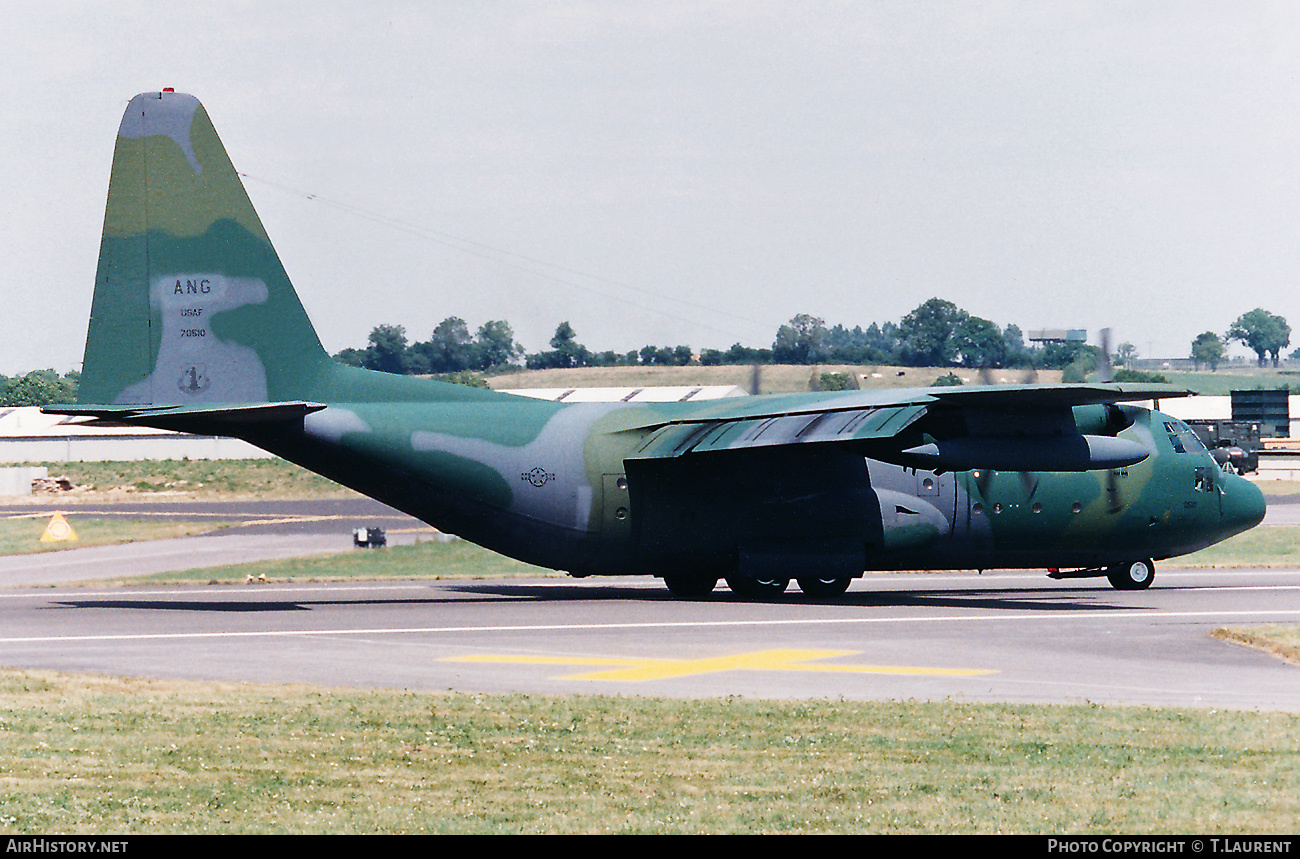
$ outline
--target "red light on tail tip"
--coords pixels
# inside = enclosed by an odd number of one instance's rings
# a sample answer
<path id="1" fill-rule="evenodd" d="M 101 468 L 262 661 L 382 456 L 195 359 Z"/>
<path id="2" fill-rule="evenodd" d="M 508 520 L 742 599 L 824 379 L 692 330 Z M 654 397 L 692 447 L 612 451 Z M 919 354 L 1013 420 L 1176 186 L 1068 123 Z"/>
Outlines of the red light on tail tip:
<path id="1" fill-rule="evenodd" d="M 166 87 L 161 91 L 168 93 L 173 93 L 175 92 L 175 88 L 171 87 Z"/>

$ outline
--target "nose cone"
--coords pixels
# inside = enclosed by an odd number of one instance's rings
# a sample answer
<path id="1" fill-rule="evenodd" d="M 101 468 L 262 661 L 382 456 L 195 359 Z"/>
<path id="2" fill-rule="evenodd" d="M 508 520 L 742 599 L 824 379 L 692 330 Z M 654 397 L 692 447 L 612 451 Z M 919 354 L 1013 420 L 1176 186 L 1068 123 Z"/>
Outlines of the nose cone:
<path id="1" fill-rule="evenodd" d="M 1265 514 L 1266 506 L 1263 494 L 1253 483 L 1235 475 L 1225 475 L 1221 505 L 1221 524 L 1226 532 L 1230 534 L 1240 533 L 1253 527 L 1261 522 Z"/>

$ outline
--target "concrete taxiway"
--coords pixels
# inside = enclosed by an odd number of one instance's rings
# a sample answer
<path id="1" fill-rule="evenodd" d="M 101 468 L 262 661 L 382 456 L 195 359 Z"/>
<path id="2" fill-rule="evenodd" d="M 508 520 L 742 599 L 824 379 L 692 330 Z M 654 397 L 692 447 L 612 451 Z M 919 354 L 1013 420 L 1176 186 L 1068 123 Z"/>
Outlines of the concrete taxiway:
<path id="1" fill-rule="evenodd" d="M 322 583 L 146 588 L 53 588 L 0 590 L 0 665 L 138 676 L 468 691 L 648 695 L 1117 703 L 1300 711 L 1300 667 L 1208 637 L 1215 626 L 1300 621 L 1300 570 L 1163 570 L 1147 592 L 1118 592 L 1101 583 L 1058 584 L 1029 572 L 869 576 L 839 601 L 821 605 L 792 595 L 780 603 L 741 603 L 723 589 L 705 601 L 677 601 L 651 579 Z"/>
<path id="2" fill-rule="evenodd" d="M 724 589 L 701 601 L 673 600 L 657 580 L 643 578 L 329 583 L 162 587 L 11 587 L 0 591 L 0 665 L 141 676 L 466 691 L 651 695 L 1108 703 L 1300 711 L 1300 667 L 1208 637 L 1215 626 L 1300 622 L 1300 569 L 1184 570 L 1160 566 L 1154 587 L 1142 592 L 1116 592 L 1102 580 L 1052 582 L 1040 571 L 868 575 L 838 601 L 817 603 L 792 593 L 782 602 L 746 603 Z M 368 524 L 352 510 L 333 521 L 300 509 L 302 534 L 316 552 L 333 536 L 345 548 L 353 525 Z M 194 567 L 201 541 L 218 541 L 211 551 L 228 563 L 236 540 L 286 542 L 293 534 L 247 534 L 168 541 L 196 547 L 172 560 Z M 79 577 L 74 550 L 39 556 L 46 582 Z M 119 547 L 123 564 L 144 565 L 155 547 L 148 543 Z M 13 572 L 0 565 L 0 580 L 14 584 Z"/>

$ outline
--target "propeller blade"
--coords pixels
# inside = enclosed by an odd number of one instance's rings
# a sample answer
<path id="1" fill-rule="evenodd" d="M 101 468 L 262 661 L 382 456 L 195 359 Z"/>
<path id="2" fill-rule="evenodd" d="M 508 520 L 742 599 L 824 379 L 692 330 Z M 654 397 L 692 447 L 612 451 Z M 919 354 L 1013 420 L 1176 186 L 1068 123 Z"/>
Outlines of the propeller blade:
<path id="1" fill-rule="evenodd" d="M 1114 378 L 1113 367 L 1111 361 L 1111 348 L 1110 339 L 1111 331 L 1109 327 L 1101 329 L 1101 352 L 1098 357 L 1097 370 L 1098 381 L 1105 383 L 1112 382 Z"/>

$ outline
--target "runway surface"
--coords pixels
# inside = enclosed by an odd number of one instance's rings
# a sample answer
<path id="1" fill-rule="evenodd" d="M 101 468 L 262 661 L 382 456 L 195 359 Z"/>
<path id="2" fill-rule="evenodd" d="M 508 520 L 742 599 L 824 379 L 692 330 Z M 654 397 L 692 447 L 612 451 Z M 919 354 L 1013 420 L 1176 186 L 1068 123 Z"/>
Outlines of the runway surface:
<path id="1" fill-rule="evenodd" d="M 0 665 L 141 676 L 467 691 L 701 696 L 1123 703 L 1300 711 L 1300 669 L 1267 655 L 1210 639 L 1208 632 L 1219 625 L 1300 621 L 1300 570 L 1168 570 L 1146 591 L 1121 593 L 1101 583 L 1059 585 L 1034 572 L 869 576 L 835 604 L 815 604 L 793 596 L 781 603 L 744 603 L 722 590 L 706 601 L 677 601 L 651 579 L 285 584 L 158 588 L 51 588 L 0 591 Z"/>
<path id="2" fill-rule="evenodd" d="M 93 585 L 0 589 L 0 665 L 138 676 L 463 691 L 643 695 L 1115 703 L 1300 711 L 1300 669 L 1270 656 L 1208 637 L 1215 626 L 1300 622 L 1300 570 L 1181 570 L 1162 567 L 1149 591 L 1118 592 L 1101 580 L 1052 582 L 1040 572 L 868 575 L 838 601 L 817 604 L 793 592 L 782 602 L 746 604 L 722 588 L 705 601 L 675 601 L 655 579 L 624 578 L 104 588 Z M 350 534 L 354 510 L 330 525 L 299 523 L 318 547 L 329 528 Z M 128 546 L 123 562 L 143 564 L 152 544 Z M 40 556 L 53 565 L 90 549 Z M 235 538 L 285 540 L 284 533 Z"/>

